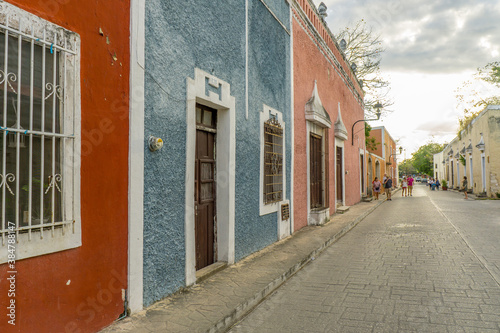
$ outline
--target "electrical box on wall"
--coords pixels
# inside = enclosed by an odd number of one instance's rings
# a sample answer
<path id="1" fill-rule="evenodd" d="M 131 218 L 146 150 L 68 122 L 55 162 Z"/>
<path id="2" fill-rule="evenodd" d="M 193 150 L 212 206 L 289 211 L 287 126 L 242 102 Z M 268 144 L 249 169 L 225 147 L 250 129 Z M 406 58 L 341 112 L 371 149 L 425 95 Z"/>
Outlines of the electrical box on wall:
<path id="1" fill-rule="evenodd" d="M 287 204 L 283 204 L 281 207 L 281 220 L 284 221 L 289 219 L 290 217 L 290 208 L 288 202 Z"/>

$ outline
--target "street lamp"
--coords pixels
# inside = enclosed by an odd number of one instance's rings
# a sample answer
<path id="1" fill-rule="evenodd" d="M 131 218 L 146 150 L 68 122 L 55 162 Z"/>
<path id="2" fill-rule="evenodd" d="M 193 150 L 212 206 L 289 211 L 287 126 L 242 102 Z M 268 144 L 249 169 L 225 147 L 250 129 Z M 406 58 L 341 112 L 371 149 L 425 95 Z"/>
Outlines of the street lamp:
<path id="1" fill-rule="evenodd" d="M 397 156 L 397 151 L 395 150 L 393 150 L 391 154 L 389 156 L 388 160 L 387 165 L 391 165 L 392 164 L 391 159 L 392 156 Z M 401 156 L 403 149 L 403 148 L 401 145 L 398 149 L 399 149 L 400 153 Z M 397 160 L 395 157 L 394 162 L 397 168 Z M 391 170 L 394 171 L 394 168 Z"/>
<path id="2" fill-rule="evenodd" d="M 354 126 L 359 122 L 371 121 L 380 120 L 381 110 L 383 108 L 382 104 L 379 102 L 378 102 L 372 107 L 376 110 L 375 112 L 377 116 L 377 118 L 375 119 L 364 119 L 356 121 L 352 126 L 352 135 L 351 133 L 352 141 L 352 145 L 354 145 Z"/>
<path id="3" fill-rule="evenodd" d="M 389 160 L 390 163 L 390 158 L 393 156 L 397 156 L 397 152 L 392 152 L 394 153 L 391 153 L 388 160 Z M 401 146 L 399 147 L 400 155 L 402 154 L 403 147 Z"/>

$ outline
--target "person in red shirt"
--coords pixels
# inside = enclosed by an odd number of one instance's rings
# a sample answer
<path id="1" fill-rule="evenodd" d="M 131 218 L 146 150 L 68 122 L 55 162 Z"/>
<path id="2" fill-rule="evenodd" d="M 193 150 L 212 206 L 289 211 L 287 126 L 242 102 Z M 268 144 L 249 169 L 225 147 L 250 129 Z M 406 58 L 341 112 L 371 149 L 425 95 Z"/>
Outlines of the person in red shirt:
<path id="1" fill-rule="evenodd" d="M 413 175 L 409 175 L 407 179 L 408 185 L 408 195 L 411 196 L 412 196 L 412 192 L 414 180 L 412 176 Z"/>

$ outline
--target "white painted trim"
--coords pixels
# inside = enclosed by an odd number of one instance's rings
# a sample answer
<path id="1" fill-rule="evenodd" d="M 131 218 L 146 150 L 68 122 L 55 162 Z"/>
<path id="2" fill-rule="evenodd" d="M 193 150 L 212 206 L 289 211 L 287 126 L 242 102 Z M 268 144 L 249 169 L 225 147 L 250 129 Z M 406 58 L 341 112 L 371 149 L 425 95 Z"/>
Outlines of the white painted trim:
<path id="1" fill-rule="evenodd" d="M 195 218 L 194 211 L 195 207 L 194 196 L 196 133 L 196 116 L 195 105 L 199 103 L 218 110 L 216 145 L 217 154 L 216 163 L 217 174 L 216 179 L 216 200 L 218 261 L 224 261 L 230 264 L 234 263 L 235 257 L 235 176 L 236 122 L 236 106 L 235 98 L 231 95 L 230 84 L 195 67 L 194 72 L 194 79 L 187 77 L 186 124 L 186 167 L 185 190 L 185 246 L 186 254 L 185 273 L 186 285 L 193 285 L 196 281 Z M 206 78 L 219 83 L 221 95 L 211 91 L 206 95 L 205 91 L 206 85 Z"/>
<path id="2" fill-rule="evenodd" d="M 381 141 L 382 157 L 384 160 L 385 162 L 386 158 L 386 152 L 385 127 L 382 126 L 381 129 Z M 387 164 L 386 166 L 385 172 L 387 175 Z"/>
<path id="3" fill-rule="evenodd" d="M 335 202 L 337 203 L 339 202 L 337 196 L 336 198 L 337 192 L 336 188 L 338 185 L 336 179 L 337 172 L 336 167 L 337 169 L 337 156 L 336 151 L 337 147 L 341 147 L 342 149 L 342 173 L 341 171 L 342 179 L 342 201 L 340 202 L 342 206 L 345 206 L 345 190 L 346 186 L 345 177 L 345 152 L 344 141 L 337 138 L 335 140 L 335 152 L 334 150 L 335 157 L 334 162 L 335 160 L 335 169 L 334 167 L 335 173 Z"/>
<path id="4" fill-rule="evenodd" d="M 264 204 L 264 167 L 264 144 L 265 140 L 264 135 L 264 124 L 269 118 L 270 114 L 276 116 L 278 121 L 282 127 L 283 131 L 283 193 L 282 200 L 286 200 L 286 180 L 287 182 L 286 173 L 286 124 L 283 120 L 283 113 L 264 104 L 260 117 L 259 125 L 260 129 L 260 166 L 259 189 L 259 214 L 260 216 L 279 211 L 280 203 L 278 202 L 268 204 Z"/>
<path id="5" fill-rule="evenodd" d="M 468 185 L 473 189 L 474 189 L 473 168 L 473 159 L 471 153 L 469 156 L 469 174 L 470 172 L 469 180 L 470 184 Z"/>
<path id="6" fill-rule="evenodd" d="M 450 158 L 449 162 L 451 167 L 449 177 L 450 182 L 449 182 L 450 187 L 454 187 L 456 185 L 455 182 L 454 162 L 453 158 Z"/>
<path id="7" fill-rule="evenodd" d="M 326 143 L 325 137 L 330 128 L 326 127 L 322 127 L 319 123 L 315 123 L 311 121 L 306 121 L 306 154 L 307 158 L 306 162 L 307 168 L 307 219 L 308 225 L 317 225 L 324 224 L 330 215 L 330 211 L 329 202 L 326 202 L 326 193 L 330 190 L 326 186 L 325 177 L 326 179 L 326 149 L 329 149 L 329 143 Z M 310 161 L 310 139 L 311 133 L 312 133 L 322 136 L 322 154 L 323 158 L 322 162 L 323 170 L 323 186 L 325 186 L 323 190 L 323 200 L 328 207 L 321 209 L 311 209 L 311 199 L 310 186 L 311 182 L 310 175 L 311 170 Z M 327 185 L 330 186 L 331 182 Z"/>
<path id="8" fill-rule="evenodd" d="M 487 192 L 486 185 L 486 158 L 485 153 L 481 153 L 480 157 L 481 163 L 482 185 L 482 192 Z"/>
<path id="9" fill-rule="evenodd" d="M 129 181 L 128 230 L 128 306 L 132 314 L 143 309 L 143 247 L 144 207 L 143 209 L 144 193 L 144 94 L 144 64 L 145 42 L 145 2 L 140 0 L 131 0 L 130 22 L 131 26 L 130 61 L 130 91 L 129 101 L 130 105 L 129 118 L 129 130 L 129 170 L 128 177 Z"/>
<path id="10" fill-rule="evenodd" d="M 357 156 L 363 156 L 362 162 L 361 162 L 363 165 L 360 164 L 360 175 L 359 173 L 360 179 L 360 194 L 361 198 L 364 192 L 364 188 L 366 188 L 365 184 L 366 180 L 366 176 L 361 173 L 361 169 L 364 174 L 366 174 L 366 171 L 365 154 L 363 149 L 359 149 L 359 155 Z M 362 181 L 364 178 L 365 182 Z"/>
<path id="11" fill-rule="evenodd" d="M 248 1 L 250 0 L 245 0 L 245 116 L 248 121 L 249 113 L 249 6 Z"/>
<path id="12" fill-rule="evenodd" d="M 294 81 L 293 48 L 294 43 L 293 36 L 293 10 L 291 5 L 289 2 L 290 28 L 291 33 L 290 38 L 290 89 L 291 93 L 290 110 L 290 116 L 291 148 L 291 169 L 290 182 L 291 186 L 290 193 L 290 233 L 293 234 L 294 232 L 294 167 L 294 160 L 295 156 L 294 151 L 295 144 L 294 117 Z"/>

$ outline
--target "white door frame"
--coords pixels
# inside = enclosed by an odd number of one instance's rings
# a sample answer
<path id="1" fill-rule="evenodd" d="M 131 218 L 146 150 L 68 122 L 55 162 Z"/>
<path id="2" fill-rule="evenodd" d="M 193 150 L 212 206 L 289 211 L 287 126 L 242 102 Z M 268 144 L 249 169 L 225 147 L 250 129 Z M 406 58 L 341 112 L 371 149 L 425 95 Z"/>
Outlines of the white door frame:
<path id="1" fill-rule="evenodd" d="M 236 143 L 235 134 L 236 124 L 235 113 L 235 99 L 230 93 L 230 84 L 195 67 L 194 72 L 194 79 L 187 77 L 186 136 L 186 167 L 185 190 L 185 248 L 186 252 L 185 275 L 187 286 L 194 284 L 196 280 L 195 221 L 194 185 L 195 175 L 196 129 L 196 102 L 217 110 L 217 130 L 216 145 L 217 149 L 216 168 L 217 172 L 216 179 L 217 253 L 216 261 L 224 261 L 230 264 L 234 263 L 235 257 L 235 150 Z M 212 91 L 208 91 L 208 96 L 206 92 L 207 84 L 220 91 L 220 95 Z"/>

